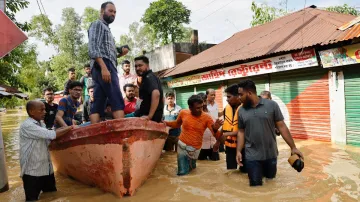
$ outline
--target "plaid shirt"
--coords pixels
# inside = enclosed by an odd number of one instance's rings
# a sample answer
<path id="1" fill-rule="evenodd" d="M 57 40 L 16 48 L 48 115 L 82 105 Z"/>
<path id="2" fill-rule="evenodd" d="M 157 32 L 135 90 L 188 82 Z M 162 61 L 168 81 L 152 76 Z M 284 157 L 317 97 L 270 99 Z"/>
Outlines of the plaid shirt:
<path id="1" fill-rule="evenodd" d="M 89 55 L 91 59 L 91 66 L 92 68 L 95 62 L 95 59 L 100 57 L 109 59 L 113 64 L 116 69 L 117 65 L 117 52 L 114 38 L 110 30 L 109 26 L 105 21 L 101 20 L 97 20 L 91 24 L 89 29 L 88 32 L 89 44 L 88 42 Z"/>

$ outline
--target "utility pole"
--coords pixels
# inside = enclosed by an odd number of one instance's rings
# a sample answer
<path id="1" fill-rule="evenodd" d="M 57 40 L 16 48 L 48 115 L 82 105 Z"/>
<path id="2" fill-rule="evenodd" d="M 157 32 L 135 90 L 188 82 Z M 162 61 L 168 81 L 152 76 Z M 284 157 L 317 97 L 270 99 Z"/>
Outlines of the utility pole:
<path id="1" fill-rule="evenodd" d="M 7 170 L 5 156 L 5 151 L 2 134 L 1 121 L 0 123 L 0 193 L 10 190 L 9 189 L 8 179 Z M 6 1 L 4 0 L 0 0 L 0 10 L 4 12 L 5 12 Z"/>

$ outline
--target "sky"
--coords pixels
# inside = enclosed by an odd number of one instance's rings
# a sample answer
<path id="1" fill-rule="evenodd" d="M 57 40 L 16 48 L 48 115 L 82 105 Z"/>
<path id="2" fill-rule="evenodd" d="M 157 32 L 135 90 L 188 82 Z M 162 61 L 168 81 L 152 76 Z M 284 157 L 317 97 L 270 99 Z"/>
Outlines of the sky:
<path id="1" fill-rule="evenodd" d="M 220 43 L 230 37 L 235 33 L 245 29 L 250 28 L 250 23 L 252 18 L 251 5 L 252 0 L 179 0 L 192 11 L 190 27 L 199 31 L 199 41 L 210 43 Z M 128 27 L 132 22 L 139 21 L 152 0 L 113 0 L 117 8 L 117 15 L 115 21 L 110 26 L 112 33 L 117 41 L 120 39 L 120 35 L 128 33 Z M 63 8 L 69 7 L 73 7 L 80 16 L 86 7 L 100 8 L 101 4 L 106 0 L 42 0 L 43 5 L 46 13 L 53 24 L 61 24 L 61 13 Z M 287 8 L 291 11 L 296 11 L 312 5 L 319 7 L 326 7 L 346 4 L 360 8 L 360 0 L 287 0 Z M 15 17 L 21 22 L 29 21 L 33 15 L 39 15 L 40 11 L 36 0 L 29 0 L 30 4 L 28 8 L 20 11 Z M 48 46 L 30 37 L 29 41 L 37 45 L 38 57 L 39 60 L 48 60 L 52 55 L 56 54 L 54 47 Z M 261 3 L 265 2 L 272 6 L 278 6 L 281 0 L 256 0 L 255 2 Z"/>

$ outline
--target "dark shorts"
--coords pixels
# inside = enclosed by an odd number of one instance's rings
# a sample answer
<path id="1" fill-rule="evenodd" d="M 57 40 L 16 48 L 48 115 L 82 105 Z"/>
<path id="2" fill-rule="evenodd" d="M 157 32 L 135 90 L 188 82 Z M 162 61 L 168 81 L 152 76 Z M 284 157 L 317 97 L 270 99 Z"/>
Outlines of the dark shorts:
<path id="1" fill-rule="evenodd" d="M 227 169 L 237 169 L 238 167 L 237 160 L 236 162 L 236 157 L 237 149 L 235 148 L 227 147 L 226 145 L 226 159 Z M 242 153 L 242 157 L 243 159 L 242 164 L 244 165 L 240 167 L 240 171 L 243 173 L 247 173 L 246 163 L 244 159 L 245 155 L 243 149 Z"/>
<path id="2" fill-rule="evenodd" d="M 56 186 L 56 184 L 54 174 L 50 175 L 37 177 L 28 175 L 23 175 L 22 179 L 23 181 L 24 189 L 26 197 L 26 201 L 34 201 L 38 200 L 41 191 L 46 192 L 53 192 L 57 191 Z"/>
<path id="3" fill-rule="evenodd" d="M 209 160 L 216 161 L 220 160 L 219 153 L 220 152 L 214 152 L 213 149 L 201 149 L 198 159 L 199 160 Z"/>
<path id="4" fill-rule="evenodd" d="M 219 147 L 219 152 L 225 152 L 225 145 L 224 144 L 220 144 Z"/>
<path id="5" fill-rule="evenodd" d="M 249 182 L 250 182 L 250 186 L 261 186 L 263 182 L 262 183 L 262 178 L 265 177 L 269 179 L 271 179 L 275 178 L 277 170 L 277 158 L 272 158 L 274 159 L 270 159 L 261 161 L 250 161 L 246 160 L 245 159 L 248 172 Z"/>
<path id="6" fill-rule="evenodd" d="M 177 147 L 178 141 L 179 140 L 178 136 L 171 136 L 169 135 L 166 141 L 164 146 L 164 150 L 169 151 L 177 151 Z"/>
<path id="7" fill-rule="evenodd" d="M 112 112 L 120 110 L 124 110 L 125 104 L 124 106 L 124 101 L 120 90 L 119 81 L 116 68 L 109 59 L 103 58 L 104 62 L 109 70 L 111 77 L 111 82 L 107 83 L 103 81 L 100 66 L 95 63 L 91 71 L 92 73 L 92 77 L 94 85 L 94 101 L 91 107 L 91 114 L 96 113 L 100 114 L 102 116 L 104 115 L 105 107 L 105 103 L 108 102 L 111 106 Z"/>

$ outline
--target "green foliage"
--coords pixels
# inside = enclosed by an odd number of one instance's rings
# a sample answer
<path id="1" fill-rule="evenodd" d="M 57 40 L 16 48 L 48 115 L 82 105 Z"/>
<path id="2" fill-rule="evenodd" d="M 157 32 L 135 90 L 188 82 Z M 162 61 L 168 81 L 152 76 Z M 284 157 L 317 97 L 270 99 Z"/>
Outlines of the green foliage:
<path id="1" fill-rule="evenodd" d="M 341 6 L 334 6 L 326 8 L 326 10 L 330 11 L 335 12 L 346 14 L 348 14 L 356 16 L 360 16 L 360 11 L 359 11 L 354 7 L 352 7 L 346 4 L 345 4 Z"/>
<path id="2" fill-rule="evenodd" d="M 82 16 L 82 29 L 84 30 L 88 30 L 90 26 L 91 23 L 95 21 L 99 18 L 100 14 L 99 10 L 96 9 L 91 7 L 86 7 Z"/>
<path id="3" fill-rule="evenodd" d="M 19 23 L 15 18 L 15 14 L 19 11 L 23 9 L 28 7 L 29 3 L 29 1 L 23 0 L 6 0 L 6 8 L 5 12 L 8 17 L 22 30 L 24 31 L 28 31 L 30 28 L 29 24 L 27 22 L 23 23 Z"/>
<path id="4" fill-rule="evenodd" d="M 82 19 L 87 20 L 90 24 L 90 20 L 96 20 L 99 16 L 95 17 L 93 14 L 94 9 L 90 8 L 85 8 L 84 14 L 82 18 L 75 12 L 74 8 L 64 8 L 62 12 L 62 23 L 55 26 L 55 28 L 50 20 L 45 16 L 37 15 L 39 16 L 33 16 L 31 22 L 31 28 L 30 35 L 42 41 L 48 45 L 51 45 L 55 47 L 58 53 L 57 55 L 51 58 L 47 65 L 48 74 L 46 78 L 42 80 L 38 80 L 38 88 L 43 88 L 45 84 L 51 85 L 55 85 L 57 89 L 63 89 L 64 84 L 68 78 L 68 74 L 67 69 L 71 67 L 76 67 L 78 80 L 81 76 L 84 63 L 89 62 L 88 49 L 87 44 L 83 42 L 84 36 L 82 32 L 84 27 L 89 25 L 86 21 L 82 21 Z M 49 82 L 49 78 L 53 78 L 53 82 Z"/>
<path id="5" fill-rule="evenodd" d="M 141 55 L 143 51 L 150 51 L 154 49 L 158 44 L 159 43 L 157 39 L 153 37 L 153 30 L 147 25 L 141 25 L 137 22 L 133 22 L 133 23 L 129 25 L 129 32 L 120 36 L 120 41 L 119 45 L 128 45 L 131 49 L 131 51 L 125 56 L 121 58 L 118 59 L 122 61 L 126 59 L 131 61 L 132 60 L 137 56 Z"/>
<path id="6" fill-rule="evenodd" d="M 265 3 L 261 4 L 258 4 L 253 1 L 251 6 L 251 10 L 253 13 L 252 19 L 251 23 L 250 23 L 252 27 L 259 25 L 260 25 L 273 21 L 273 20 L 286 14 L 286 11 L 280 8 L 273 7 L 269 6 Z"/>
<path id="7" fill-rule="evenodd" d="M 0 107 L 4 107 L 8 109 L 12 109 L 16 107 L 17 106 L 19 106 L 24 105 L 24 101 L 13 96 L 10 98 L 6 97 L 2 98 L 0 98 Z"/>
<path id="8" fill-rule="evenodd" d="M 184 36 L 183 24 L 190 24 L 190 17 L 191 11 L 182 3 L 175 0 L 159 0 L 154 2 L 150 3 L 150 7 L 146 10 L 141 20 L 141 21 L 150 26 L 153 31 L 153 38 L 160 39 L 161 44 L 165 45 L 171 42 L 178 42 L 182 40 Z"/>

